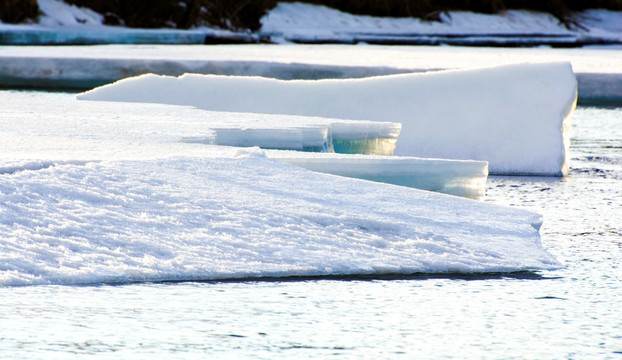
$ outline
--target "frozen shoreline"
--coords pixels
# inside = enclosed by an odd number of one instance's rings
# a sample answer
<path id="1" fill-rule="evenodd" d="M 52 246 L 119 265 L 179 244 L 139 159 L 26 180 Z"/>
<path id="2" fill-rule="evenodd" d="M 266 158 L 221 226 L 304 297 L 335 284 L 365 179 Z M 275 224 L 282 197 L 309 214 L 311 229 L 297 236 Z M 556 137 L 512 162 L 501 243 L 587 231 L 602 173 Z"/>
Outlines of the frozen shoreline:
<path id="1" fill-rule="evenodd" d="M 533 63 L 569 61 L 578 79 L 580 104 L 599 103 L 618 103 L 622 101 L 622 52 L 615 48 L 551 49 L 539 48 L 495 48 L 412 46 L 279 45 L 227 45 L 215 46 L 181 45 L 105 45 L 95 46 L 46 47 L 42 46 L 0 46 L 0 88 L 71 89 L 84 90 L 116 81 L 127 77 L 148 73 L 176 76 L 186 73 L 257 76 L 285 79 L 355 78 L 411 72 L 420 72 L 450 69 L 464 69 L 518 63 Z"/>
<path id="2" fill-rule="evenodd" d="M 183 30 L 171 28 L 145 29 L 103 25 L 104 16 L 89 9 L 76 7 L 57 0 L 38 0 L 42 14 L 36 23 L 25 25 L 0 24 L 0 45 L 81 45 L 108 44 L 208 44 L 253 43 L 357 44 L 362 43 L 377 44 L 486 46 L 532 46 L 577 47 L 589 45 L 603 45 L 622 44 L 622 12 L 598 9 L 586 10 L 574 15 L 575 26 L 565 25 L 549 13 L 521 10 L 509 10 L 494 14 L 487 14 L 464 11 L 450 11 L 439 14 L 438 21 L 426 21 L 416 18 L 395 18 L 354 15 L 323 6 L 300 3 L 280 3 L 273 9 L 268 11 L 260 21 L 262 26 L 256 31 L 233 31 L 203 26 Z"/>

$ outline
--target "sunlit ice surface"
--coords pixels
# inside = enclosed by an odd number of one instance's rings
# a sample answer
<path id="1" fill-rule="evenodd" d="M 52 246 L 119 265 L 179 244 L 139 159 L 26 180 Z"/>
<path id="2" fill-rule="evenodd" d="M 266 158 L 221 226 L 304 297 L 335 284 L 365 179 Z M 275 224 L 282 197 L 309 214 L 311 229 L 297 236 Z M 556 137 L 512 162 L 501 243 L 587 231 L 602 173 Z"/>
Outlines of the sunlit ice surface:
<path id="1" fill-rule="evenodd" d="M 208 110 L 313 116 L 383 122 L 389 120 L 400 123 L 402 127 L 395 151 L 396 155 L 421 157 L 488 161 L 491 174 L 518 175 L 546 175 L 559 176 L 567 174 L 568 137 L 566 131 L 577 99 L 577 81 L 569 62 L 539 64 L 518 64 L 457 71 L 445 71 L 372 77 L 361 79 L 323 80 L 298 80 L 286 81 L 256 77 L 187 74 L 177 77 L 149 74 L 128 78 L 79 94 L 78 99 L 87 101 L 142 102 L 193 106 Z"/>
<path id="2" fill-rule="evenodd" d="M 563 264 L 564 269 L 511 275 L 459 276 L 454 275 L 348 280 L 263 281 L 80 286 L 37 286 L 0 288 L 2 353 L 14 358 L 79 358 L 84 356 L 150 358 L 156 355 L 178 358 L 208 354 L 213 358 L 315 358 L 319 357 L 368 358 L 405 356 L 430 359 L 463 357 L 518 358 L 617 358 L 622 350 L 621 327 L 618 314 L 620 287 L 621 181 L 619 144 L 622 138 L 619 109 L 578 108 L 573 121 L 570 176 L 564 179 L 531 177 L 490 177 L 485 201 L 532 210 L 543 214 L 544 224 L 541 229 L 543 246 Z"/>
<path id="3" fill-rule="evenodd" d="M 145 116 L 142 111 L 129 111 L 141 104 L 121 104 L 112 112 L 105 112 L 106 103 L 64 103 L 60 94 L 51 94 L 65 111 L 46 112 L 43 108 L 30 115 L 19 110 L 6 109 L 2 174 L 4 246 L 8 264 L 3 276 L 4 284 L 51 284 L 242 278 L 250 277 L 437 272 L 504 272 L 555 268 L 560 265 L 540 247 L 538 230 L 542 221 L 538 214 L 406 188 L 315 173 L 268 158 L 263 150 L 216 146 L 178 141 L 206 126 L 205 112 L 192 118 L 192 109 L 143 106 L 144 111 L 162 110 L 160 115 Z"/>

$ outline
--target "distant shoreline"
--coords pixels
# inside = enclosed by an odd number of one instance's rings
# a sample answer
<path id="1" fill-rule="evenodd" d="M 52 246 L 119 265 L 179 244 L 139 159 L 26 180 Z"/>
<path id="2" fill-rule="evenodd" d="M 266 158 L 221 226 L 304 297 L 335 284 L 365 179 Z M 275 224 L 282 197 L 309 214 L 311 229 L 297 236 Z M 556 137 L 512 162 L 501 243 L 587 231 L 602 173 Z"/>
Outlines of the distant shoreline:
<path id="1" fill-rule="evenodd" d="M 280 2 L 260 19 L 262 25 L 254 30 L 231 29 L 204 23 L 189 29 L 171 28 L 138 28 L 116 25 L 107 25 L 107 15 L 55 0 L 38 0 L 43 12 L 36 23 L 22 24 L 10 24 L 0 23 L 0 45 L 81 45 L 126 44 L 244 44 L 271 43 L 417 45 L 443 45 L 499 47 L 524 47 L 545 46 L 566 48 L 594 45 L 622 45 L 622 11 L 596 10 L 586 10 L 575 16 L 581 19 L 581 27 L 568 26 L 548 13 L 520 10 L 510 10 L 497 14 L 486 14 L 467 11 L 456 11 L 439 14 L 439 21 L 428 21 L 410 17 L 406 18 L 378 17 L 355 15 L 323 6 L 301 3 Z"/>
<path id="2" fill-rule="evenodd" d="M 619 51 L 604 49 L 532 49 L 526 48 L 498 49 L 492 48 L 424 46 L 418 47 L 393 46 L 283 45 L 207 46 L 177 45 L 137 45 L 127 46 L 109 45 L 105 46 L 6 46 L 0 49 L 0 88 L 75 91 L 83 91 L 128 77 L 148 73 L 176 76 L 186 73 L 273 77 L 288 80 L 294 79 L 355 78 L 403 73 L 470 68 L 529 62 L 571 62 L 578 81 L 580 105 L 606 105 L 619 106 L 622 102 L 622 73 L 617 65 L 619 61 Z M 318 56 L 331 59 L 331 64 L 316 60 Z"/>
<path id="3" fill-rule="evenodd" d="M 130 2 L 124 2 L 100 0 L 61 0 L 66 4 L 84 8 L 102 14 L 102 25 L 121 25 L 133 28 L 168 28 L 187 29 L 198 26 L 211 26 L 234 31 L 244 30 L 257 31 L 261 26 L 260 19 L 280 3 L 291 3 L 298 2 L 324 6 L 351 14 L 384 17 L 416 18 L 428 21 L 442 21 L 440 14 L 451 11 L 467 11 L 485 14 L 496 14 L 508 10 L 528 10 L 549 13 L 555 17 L 568 28 L 582 28 L 581 20 L 575 13 L 590 9 L 603 9 L 622 12 L 622 0 L 594 0 L 572 1 L 564 0 L 548 1 L 500 0 L 482 0 L 477 2 L 464 0 L 394 0 L 372 1 L 348 0 L 304 0 L 300 1 L 276 0 L 257 0 L 253 1 L 235 0 L 198 0 L 190 1 L 168 0 L 134 0 Z M 0 4 L 0 22 L 13 24 L 36 23 L 50 2 L 56 2 L 60 0 L 9 0 Z"/>

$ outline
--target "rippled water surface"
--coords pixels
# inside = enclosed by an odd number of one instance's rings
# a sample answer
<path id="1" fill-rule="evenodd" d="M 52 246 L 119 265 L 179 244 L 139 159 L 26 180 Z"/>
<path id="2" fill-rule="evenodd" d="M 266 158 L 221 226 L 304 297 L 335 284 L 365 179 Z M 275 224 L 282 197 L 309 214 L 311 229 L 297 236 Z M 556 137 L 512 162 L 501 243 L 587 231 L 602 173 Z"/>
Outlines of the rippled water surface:
<path id="1" fill-rule="evenodd" d="M 622 359 L 622 193 L 622 109 L 578 108 L 574 117 L 571 171 L 568 178 L 514 177 L 490 177 L 485 201 L 533 210 L 544 215 L 544 225 L 541 230 L 543 245 L 566 266 L 561 270 L 505 276 L 408 277 L 396 279 L 313 279 L 285 281 L 181 283 L 83 286 L 0 287 L 0 358 L 103 358 L 354 358 L 358 359 L 411 358 Z"/>

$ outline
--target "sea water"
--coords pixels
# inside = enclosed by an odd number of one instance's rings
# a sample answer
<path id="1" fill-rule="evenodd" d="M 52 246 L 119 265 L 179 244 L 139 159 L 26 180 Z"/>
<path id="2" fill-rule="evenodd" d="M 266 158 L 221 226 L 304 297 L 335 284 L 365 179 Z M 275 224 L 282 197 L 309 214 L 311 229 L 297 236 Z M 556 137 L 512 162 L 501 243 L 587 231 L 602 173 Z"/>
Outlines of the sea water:
<path id="1" fill-rule="evenodd" d="M 234 358 L 272 359 L 311 358 L 373 359 L 384 358 L 423 359 L 457 358 L 552 359 L 622 359 L 622 205 L 622 108 L 577 108 L 573 122 L 570 175 L 565 178 L 523 177 L 489 177 L 485 201 L 532 210 L 544 215 L 544 224 L 541 230 L 543 246 L 565 265 L 557 271 L 513 274 L 384 277 L 376 278 L 318 278 L 225 282 L 140 283 L 119 285 L 0 287 L 0 358 L 15 359 L 127 358 L 137 359 Z"/>

